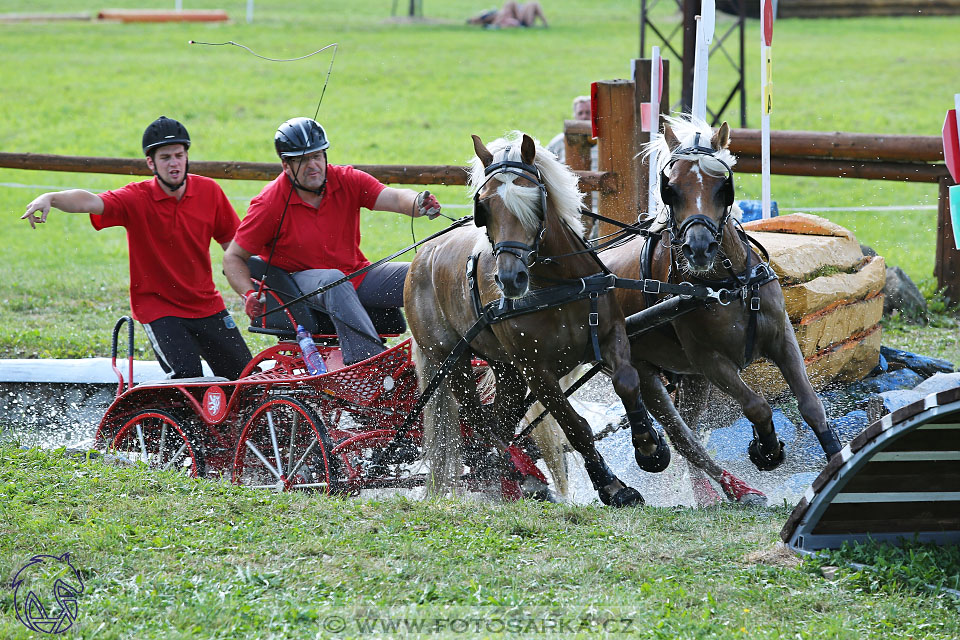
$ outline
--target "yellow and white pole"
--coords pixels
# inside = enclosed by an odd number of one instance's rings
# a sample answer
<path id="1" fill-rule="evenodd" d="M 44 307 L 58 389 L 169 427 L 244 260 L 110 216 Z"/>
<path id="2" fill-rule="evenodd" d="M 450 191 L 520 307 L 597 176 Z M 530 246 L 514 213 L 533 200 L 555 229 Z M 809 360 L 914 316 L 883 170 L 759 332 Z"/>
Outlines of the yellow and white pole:
<path id="1" fill-rule="evenodd" d="M 770 219 L 771 211 L 770 162 L 770 114 L 772 110 L 772 62 L 771 57 L 773 30 L 773 9 L 772 0 L 761 0 L 761 79 L 762 94 L 761 125 L 761 158 L 762 180 L 762 219 Z"/>

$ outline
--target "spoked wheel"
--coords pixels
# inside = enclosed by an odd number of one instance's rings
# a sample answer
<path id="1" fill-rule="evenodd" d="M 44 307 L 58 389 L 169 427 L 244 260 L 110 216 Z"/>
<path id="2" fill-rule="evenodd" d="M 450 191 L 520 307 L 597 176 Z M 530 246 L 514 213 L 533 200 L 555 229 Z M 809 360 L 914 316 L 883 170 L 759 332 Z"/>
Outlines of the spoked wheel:
<path id="1" fill-rule="evenodd" d="M 158 410 L 146 410 L 138 413 L 124 423 L 113 440 L 109 445 L 115 454 L 132 461 L 146 463 L 150 469 L 178 471 L 190 477 L 203 476 L 205 466 L 202 449 L 199 441 L 191 431 L 184 420 L 166 411 Z"/>
<path id="2" fill-rule="evenodd" d="M 343 473 L 345 490 L 355 495 L 362 489 L 393 488 L 409 488 L 424 484 L 425 476 L 412 473 L 412 466 L 422 458 L 422 453 L 416 442 L 412 439 L 396 440 L 396 431 L 392 429 L 378 429 L 360 433 L 338 443 L 334 450 L 334 455 L 338 460 Z"/>
<path id="3" fill-rule="evenodd" d="M 266 401 L 257 408 L 245 426 L 239 439 L 234 463 L 233 482 L 247 486 L 284 491 L 296 489 L 309 489 L 330 492 L 336 476 L 329 455 L 332 447 L 327 431 L 322 421 L 312 409 L 294 398 L 277 397 Z"/>

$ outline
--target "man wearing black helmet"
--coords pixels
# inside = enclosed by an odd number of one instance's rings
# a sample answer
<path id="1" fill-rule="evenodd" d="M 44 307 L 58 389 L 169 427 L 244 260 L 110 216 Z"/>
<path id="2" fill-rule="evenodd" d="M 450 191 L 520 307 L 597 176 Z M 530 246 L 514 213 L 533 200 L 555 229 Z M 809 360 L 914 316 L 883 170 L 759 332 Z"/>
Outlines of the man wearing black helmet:
<path id="1" fill-rule="evenodd" d="M 246 311 L 252 320 L 263 312 L 262 306 L 252 289 L 247 259 L 257 254 L 271 265 L 291 273 L 301 290 L 309 292 L 371 264 L 360 251 L 360 208 L 395 212 L 417 217 L 424 215 L 434 217 L 440 213 L 440 205 L 431 193 L 387 187 L 368 174 L 349 166 L 327 165 L 326 151 L 330 146 L 324 129 L 311 118 L 295 118 L 282 123 L 275 135 L 275 149 L 282 162 L 283 172 L 253 199 L 233 241 L 224 254 L 224 272 L 232 287 L 244 299 Z M 345 363 L 350 364 L 370 357 L 385 349 L 363 307 L 402 307 L 402 289 L 409 263 L 390 262 L 310 299 L 308 303 L 330 315 L 336 328 Z"/>
<path id="2" fill-rule="evenodd" d="M 42 194 L 29 204 L 23 217 L 33 226 L 45 222 L 51 207 L 70 213 L 88 213 L 95 230 L 121 225 L 127 232 L 131 284 L 130 299 L 133 316 L 142 323 L 163 369 L 173 378 L 202 377 L 201 356 L 207 361 L 215 375 L 236 379 L 252 356 L 213 282 L 209 243 L 214 239 L 226 249 L 239 224 L 239 218 L 218 184 L 209 178 L 188 174 L 189 135 L 185 127 L 175 120 L 162 116 L 146 127 L 141 143 L 148 167 L 155 174 L 153 179 L 129 184 L 123 188 L 98 194 L 79 189 Z"/>

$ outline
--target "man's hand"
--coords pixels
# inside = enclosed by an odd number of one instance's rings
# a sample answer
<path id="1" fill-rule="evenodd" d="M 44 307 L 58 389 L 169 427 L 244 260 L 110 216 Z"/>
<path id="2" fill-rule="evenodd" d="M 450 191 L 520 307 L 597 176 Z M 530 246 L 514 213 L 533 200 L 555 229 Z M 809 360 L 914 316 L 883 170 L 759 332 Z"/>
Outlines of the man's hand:
<path id="1" fill-rule="evenodd" d="M 27 219 L 33 229 L 37 228 L 35 224 L 44 223 L 51 207 L 52 195 L 48 193 L 40 196 L 27 205 L 26 212 L 20 219 Z M 34 214 L 41 211 L 41 215 L 39 218 Z"/>
<path id="2" fill-rule="evenodd" d="M 259 299 L 255 290 L 251 289 L 243 296 L 244 304 L 244 310 L 253 324 L 258 317 L 263 315 L 265 309 L 264 308 L 263 300 Z"/>
<path id="3" fill-rule="evenodd" d="M 431 221 L 439 216 L 441 211 L 441 206 L 435 196 L 428 191 L 421 191 L 417 196 L 415 204 L 415 208 L 418 217 L 426 215 Z"/>

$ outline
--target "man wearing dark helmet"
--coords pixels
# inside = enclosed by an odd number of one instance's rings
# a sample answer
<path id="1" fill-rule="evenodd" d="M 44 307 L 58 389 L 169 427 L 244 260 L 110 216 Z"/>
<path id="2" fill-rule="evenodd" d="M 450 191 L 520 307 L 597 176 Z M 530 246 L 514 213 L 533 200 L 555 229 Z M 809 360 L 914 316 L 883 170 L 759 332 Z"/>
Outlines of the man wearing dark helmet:
<path id="1" fill-rule="evenodd" d="M 161 367 L 173 378 L 202 377 L 201 357 L 207 361 L 215 375 L 236 380 L 252 356 L 213 282 L 209 243 L 214 239 L 226 249 L 239 224 L 239 218 L 218 183 L 208 178 L 187 173 L 190 138 L 186 128 L 178 121 L 162 116 L 147 127 L 142 137 L 142 148 L 154 179 L 132 183 L 120 189 L 98 194 L 79 189 L 46 193 L 32 200 L 23 216 L 33 226 L 45 222 L 51 207 L 70 213 L 88 213 L 95 230 L 121 225 L 127 232 L 130 272 L 130 299 L 133 316 L 143 324 Z"/>
<path id="2" fill-rule="evenodd" d="M 371 176 L 350 166 L 328 165 L 326 153 L 330 145 L 324 129 L 313 119 L 300 117 L 286 121 L 277 130 L 274 141 L 284 171 L 253 199 L 233 241 L 224 254 L 224 272 L 235 291 L 243 297 L 247 313 L 252 319 L 263 313 L 263 308 L 252 289 L 247 259 L 256 254 L 272 265 L 290 273 L 302 291 L 313 291 L 371 264 L 360 251 L 360 209 L 395 212 L 417 217 L 424 215 L 434 217 L 440 213 L 440 205 L 431 193 L 387 187 Z M 409 263 L 389 262 L 310 299 L 308 303 L 331 316 L 338 335 L 345 363 L 350 364 L 380 353 L 384 348 L 364 307 L 402 307 L 402 289 Z"/>

